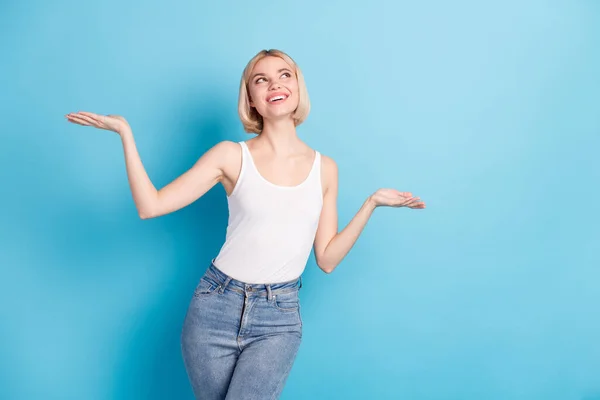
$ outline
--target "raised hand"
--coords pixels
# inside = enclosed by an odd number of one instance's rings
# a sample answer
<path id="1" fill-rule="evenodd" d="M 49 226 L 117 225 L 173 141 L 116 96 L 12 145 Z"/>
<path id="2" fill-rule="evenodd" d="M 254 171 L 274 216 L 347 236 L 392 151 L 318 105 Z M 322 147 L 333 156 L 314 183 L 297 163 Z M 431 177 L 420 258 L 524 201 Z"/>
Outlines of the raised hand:
<path id="1" fill-rule="evenodd" d="M 417 209 L 421 209 L 425 208 L 425 203 L 421 201 L 419 197 L 413 197 L 411 192 L 401 192 L 394 189 L 380 188 L 371 196 L 371 200 L 378 206 L 403 207 L 407 207 Z"/>
<path id="2" fill-rule="evenodd" d="M 70 113 L 65 116 L 69 122 L 70 122 L 86 126 L 92 126 L 96 128 L 108 130 L 115 132 L 120 135 L 127 129 L 131 129 L 128 123 L 122 116 L 116 115 L 103 115 L 87 112 L 80 111 L 75 113 Z"/>

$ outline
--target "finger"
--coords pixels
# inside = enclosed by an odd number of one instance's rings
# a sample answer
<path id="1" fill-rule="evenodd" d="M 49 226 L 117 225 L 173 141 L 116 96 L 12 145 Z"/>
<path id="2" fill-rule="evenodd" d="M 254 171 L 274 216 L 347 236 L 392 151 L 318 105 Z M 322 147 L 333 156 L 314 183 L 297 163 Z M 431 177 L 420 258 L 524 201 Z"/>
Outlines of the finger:
<path id="1" fill-rule="evenodd" d="M 83 118 L 83 116 L 78 115 L 74 114 L 70 114 L 66 116 L 67 118 L 67 119 L 75 121 L 75 120 L 81 122 L 90 122 Z"/>
<path id="2" fill-rule="evenodd" d="M 73 113 L 79 116 L 84 116 L 88 118 L 95 119 L 99 119 L 100 115 L 95 113 L 88 112 L 82 111 L 78 111 L 77 113 Z"/>
<path id="3" fill-rule="evenodd" d="M 100 115 L 95 113 L 88 112 L 82 111 L 81 111 L 78 113 L 89 117 L 95 119 L 100 119 Z"/>
<path id="4" fill-rule="evenodd" d="M 408 200 L 412 198 L 414 198 L 413 197 L 406 194 L 406 192 L 397 192 L 394 196 L 397 200 L 404 201 Z"/>
<path id="5" fill-rule="evenodd" d="M 419 202 L 420 200 L 420 198 L 418 197 L 412 197 L 402 203 L 402 207 L 403 206 L 409 207 Z"/>
<path id="6" fill-rule="evenodd" d="M 68 117 L 69 121 L 74 123 L 82 125 L 87 125 L 85 126 L 91 125 L 86 121 L 82 120 L 76 117 Z"/>
<path id="7" fill-rule="evenodd" d="M 414 204 L 409 205 L 410 208 L 425 208 L 425 203 L 423 202 L 419 202 Z"/>
<path id="8" fill-rule="evenodd" d="M 408 192 L 402 192 L 395 189 L 391 189 L 391 191 L 395 194 L 405 197 L 412 197 L 412 193 Z"/>
<path id="9" fill-rule="evenodd" d="M 82 118 L 88 118 L 87 120 L 96 124 L 101 124 L 105 121 L 103 121 L 103 116 L 95 113 L 87 112 L 80 111 L 80 112 L 74 114 Z"/>
<path id="10" fill-rule="evenodd" d="M 96 126 L 100 124 L 101 123 L 94 118 L 84 115 L 78 115 L 78 119 L 79 118 L 88 122 L 91 124 Z"/>
<path id="11" fill-rule="evenodd" d="M 403 207 L 407 205 L 410 201 L 410 199 L 394 199 L 396 200 L 391 200 L 389 205 L 395 207 Z"/>

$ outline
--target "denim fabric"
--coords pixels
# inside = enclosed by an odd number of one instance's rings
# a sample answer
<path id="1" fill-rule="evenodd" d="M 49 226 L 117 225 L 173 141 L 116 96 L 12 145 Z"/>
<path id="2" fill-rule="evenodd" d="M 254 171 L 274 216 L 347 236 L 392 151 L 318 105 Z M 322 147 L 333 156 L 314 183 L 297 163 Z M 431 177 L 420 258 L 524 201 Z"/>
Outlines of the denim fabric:
<path id="1" fill-rule="evenodd" d="M 302 321 L 300 312 L 299 291 L 302 286 L 301 277 L 292 281 L 270 284 L 250 284 L 231 278 L 211 263 L 196 287 L 184 321 L 181 337 L 181 345 L 184 364 L 196 399 L 209 400 L 225 399 L 230 400 L 263 400 L 279 398 L 291 369 L 301 342 L 302 334 Z"/>

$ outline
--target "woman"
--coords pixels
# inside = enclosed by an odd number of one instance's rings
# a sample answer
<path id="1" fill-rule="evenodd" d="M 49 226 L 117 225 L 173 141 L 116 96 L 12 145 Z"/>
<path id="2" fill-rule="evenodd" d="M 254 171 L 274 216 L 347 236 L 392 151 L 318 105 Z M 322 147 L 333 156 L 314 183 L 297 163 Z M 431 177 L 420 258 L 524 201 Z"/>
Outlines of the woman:
<path id="1" fill-rule="evenodd" d="M 381 206 L 424 208 L 424 203 L 410 193 L 381 188 L 368 197 L 350 223 L 339 233 L 336 207 L 338 173 L 335 161 L 310 148 L 297 136 L 296 127 L 305 120 L 311 107 L 301 70 L 287 54 L 277 50 L 263 50 L 250 60 L 242 75 L 239 99 L 239 114 L 246 131 L 258 136 L 242 142 L 221 141 L 202 155 L 192 168 L 157 192 L 146 173 L 135 146 L 131 129 L 123 117 L 82 112 L 67 115 L 68 120 L 74 123 L 115 131 L 122 137 L 129 182 L 140 217 L 144 219 L 157 217 L 181 209 L 198 199 L 218 182 L 224 186 L 229 204 L 229 218 L 225 242 L 197 285 L 184 322 L 181 338 L 183 359 L 195 396 L 199 399 L 275 399 L 279 397 L 294 362 L 302 338 L 302 323 L 298 293 L 302 286 L 301 277 L 313 246 L 318 267 L 327 274 L 333 271 L 353 246 L 375 208 Z"/>

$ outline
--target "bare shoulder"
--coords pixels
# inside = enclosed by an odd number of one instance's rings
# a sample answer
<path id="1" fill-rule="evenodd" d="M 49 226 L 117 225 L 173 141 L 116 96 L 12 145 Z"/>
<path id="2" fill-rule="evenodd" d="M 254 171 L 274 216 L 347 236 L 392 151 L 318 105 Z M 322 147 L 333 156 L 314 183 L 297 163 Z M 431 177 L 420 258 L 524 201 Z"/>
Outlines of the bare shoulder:
<path id="1" fill-rule="evenodd" d="M 337 172 L 337 164 L 332 157 L 322 154 L 321 153 L 321 157 L 322 167 L 326 175 L 330 175 Z"/>
<path id="2" fill-rule="evenodd" d="M 321 166 L 322 164 L 321 173 L 323 193 L 325 193 L 331 187 L 337 187 L 338 175 L 338 168 L 337 164 L 333 158 L 327 155 L 321 154 Z"/>
<path id="3" fill-rule="evenodd" d="M 219 153 L 219 155 L 226 157 L 234 157 L 239 154 L 241 150 L 240 145 L 236 142 L 228 140 L 224 140 L 219 142 L 213 147 L 215 151 Z"/>
<path id="4" fill-rule="evenodd" d="M 206 153 L 210 153 L 212 158 L 218 163 L 220 169 L 224 171 L 232 162 L 235 163 L 235 160 L 239 158 L 241 151 L 239 144 L 235 142 L 228 140 L 218 142 Z"/>

